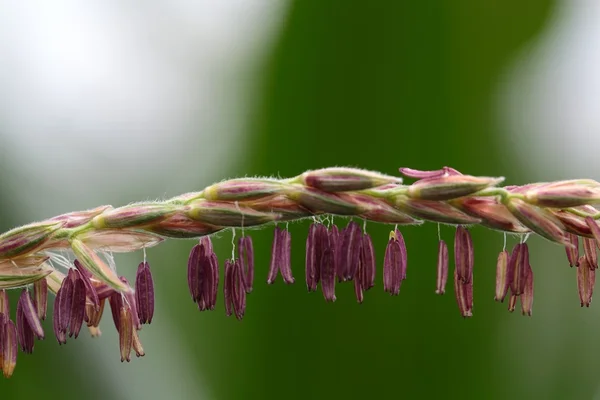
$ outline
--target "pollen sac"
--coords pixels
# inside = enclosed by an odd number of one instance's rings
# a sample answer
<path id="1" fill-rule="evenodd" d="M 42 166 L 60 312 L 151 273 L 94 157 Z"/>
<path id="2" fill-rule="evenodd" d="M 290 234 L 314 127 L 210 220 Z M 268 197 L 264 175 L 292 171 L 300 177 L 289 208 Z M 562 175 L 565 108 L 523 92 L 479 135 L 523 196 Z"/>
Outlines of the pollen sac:
<path id="1" fill-rule="evenodd" d="M 585 218 L 585 222 L 589 228 L 598 246 L 600 246 L 600 226 L 599 226 L 594 218 L 588 216 L 588 217 Z"/>
<path id="2" fill-rule="evenodd" d="M 121 309 L 126 305 L 123 301 L 123 296 L 121 293 L 115 292 L 108 298 L 114 325 L 117 331 L 119 332 L 121 328 L 121 321 L 120 317 Z"/>
<path id="3" fill-rule="evenodd" d="M 239 259 L 234 261 L 230 260 L 225 260 L 225 278 L 224 291 L 226 314 L 228 317 L 234 314 L 238 320 L 242 320 L 245 313 L 246 303 L 246 299 L 245 278 L 240 264 Z"/>
<path id="4" fill-rule="evenodd" d="M 282 230 L 282 245 L 281 250 L 282 254 L 280 256 L 281 263 L 279 268 L 283 279 L 286 284 L 294 284 L 295 280 L 292 273 L 291 264 L 291 233 L 287 230 Z"/>
<path id="5" fill-rule="evenodd" d="M 360 279 L 354 279 L 354 285 L 355 295 L 358 303 L 361 304 L 363 303 L 364 299 L 363 289 L 362 284 Z M 361 269 L 361 267 L 358 268 Z"/>
<path id="6" fill-rule="evenodd" d="M 334 274 L 338 275 L 339 271 L 337 267 L 340 256 L 337 250 L 341 240 L 341 234 L 335 226 L 329 231 L 322 223 L 313 223 L 310 227 L 306 247 L 306 278 L 307 290 L 310 292 L 316 291 L 319 282 L 323 276 L 322 268 L 334 268 Z M 328 248 L 331 252 L 331 258 L 327 263 L 323 260 L 324 254 Z M 325 271 L 325 275 L 329 276 L 329 271 Z"/>
<path id="7" fill-rule="evenodd" d="M 131 316 L 134 329 L 139 330 L 142 328 L 138 313 L 138 307 L 136 297 L 133 290 L 129 290 L 123 293 L 124 305 L 125 306 L 131 309 Z M 128 280 L 124 277 L 119 277 L 129 288 L 130 286 Z"/>
<path id="8" fill-rule="evenodd" d="M 22 316 L 24 317 L 24 321 L 27 325 L 27 327 L 31 332 L 34 335 L 39 339 L 44 339 L 44 332 L 40 320 L 38 316 L 37 310 L 27 290 L 23 290 L 18 301 L 17 310 L 21 309 Z"/>
<path id="9" fill-rule="evenodd" d="M 81 278 L 75 279 L 73 290 L 73 298 L 71 315 L 71 319 L 69 325 L 69 337 L 75 336 L 77 338 L 81 329 L 85 315 L 86 295 L 86 290 L 84 282 Z"/>
<path id="10" fill-rule="evenodd" d="M 435 293 L 439 295 L 444 294 L 448 276 L 448 266 L 449 262 L 448 249 L 446 242 L 442 240 L 439 241 L 438 249 L 437 270 L 436 289 Z"/>
<path id="11" fill-rule="evenodd" d="M 520 297 L 521 301 L 522 315 L 527 316 L 532 316 L 533 296 L 534 291 L 533 276 L 533 272 L 531 268 L 529 268 L 527 274 L 525 282 L 525 287 L 523 292 Z"/>
<path id="12" fill-rule="evenodd" d="M 238 320 L 242 320 L 245 313 L 246 305 L 246 296 L 245 281 L 244 276 L 239 260 L 234 261 L 233 278 L 233 306 L 235 315 Z"/>
<path id="13" fill-rule="evenodd" d="M 45 320 L 47 313 L 48 284 L 46 278 L 44 278 L 37 281 L 33 283 L 33 303 L 39 320 Z"/>
<path id="14" fill-rule="evenodd" d="M 34 334 L 26 319 L 25 314 L 23 301 L 20 299 L 17 305 L 16 321 L 18 341 L 22 351 L 27 354 L 31 354 L 33 352 L 34 342 Z M 24 291 L 25 295 L 29 296 L 26 291 Z"/>
<path id="15" fill-rule="evenodd" d="M 55 299 L 53 315 L 53 326 L 55 335 L 59 344 L 65 344 L 67 331 L 71 319 L 74 287 L 74 282 L 68 275 L 63 281 L 61 286 L 56 295 Z"/>
<path id="16" fill-rule="evenodd" d="M 577 235 L 570 233 L 567 236 L 571 246 L 565 246 L 565 248 L 568 260 L 571 267 L 578 267 L 579 265 L 578 260 L 579 262 L 579 239 Z"/>
<path id="17" fill-rule="evenodd" d="M 585 256 L 581 256 L 579 260 L 580 265 L 577 269 L 577 277 L 578 289 L 580 300 L 581 307 L 585 306 L 588 307 L 590 306 L 592 299 L 593 292 L 595 284 L 595 269 L 590 268 L 589 263 Z"/>
<path id="18" fill-rule="evenodd" d="M 3 322 L 0 321 L 0 329 L 2 330 L 1 343 L 2 352 L 0 355 L 1 362 L 1 367 L 4 377 L 8 378 L 11 377 L 16 366 L 18 347 L 17 331 L 16 326 L 12 320 L 7 319 Z"/>
<path id="19" fill-rule="evenodd" d="M 509 268 L 509 253 L 505 250 L 499 254 L 497 262 L 496 275 L 496 284 L 495 301 L 503 302 L 507 294 L 510 285 L 510 281 L 512 278 L 512 272 Z"/>
<path id="20" fill-rule="evenodd" d="M 74 260 L 74 265 L 79 272 L 79 276 L 82 280 L 85 286 L 86 290 L 86 295 L 90 300 L 95 307 L 98 308 L 100 303 L 99 297 L 96 289 L 92 283 L 90 279 L 92 275 L 89 271 L 85 269 L 78 259 Z"/>
<path id="21" fill-rule="evenodd" d="M 343 231 L 343 236 L 340 249 L 340 261 L 339 266 L 342 278 L 344 281 L 353 280 L 357 272 L 360 261 L 360 257 L 362 245 L 362 234 L 360 226 L 352 220 Z"/>
<path id="22" fill-rule="evenodd" d="M 86 304 L 86 319 L 88 327 L 98 327 L 103 314 L 106 298 L 100 299 L 100 304 L 98 308 L 93 305 Z"/>
<path id="23" fill-rule="evenodd" d="M 224 295 L 226 315 L 230 317 L 233 313 L 233 264 L 229 259 L 225 260 L 224 284 L 223 286 L 224 290 Z"/>
<path id="24" fill-rule="evenodd" d="M 278 272 L 281 272 L 282 278 L 286 284 L 292 284 L 295 280 L 292 274 L 291 265 L 291 235 L 287 230 L 283 230 L 278 227 L 275 227 L 269 271 L 267 281 L 268 284 L 272 284 L 276 279 Z"/>
<path id="25" fill-rule="evenodd" d="M 360 268 L 361 270 L 360 274 L 361 286 L 363 290 L 368 290 L 375 285 L 376 267 L 376 260 L 372 240 L 369 234 L 365 233 L 362 236 L 362 241 L 360 257 Z"/>
<path id="26" fill-rule="evenodd" d="M 216 304 L 216 299 L 218 283 L 218 261 L 211 245 L 205 241 L 200 240 L 200 244 L 193 247 L 188 262 L 188 284 L 193 301 L 197 303 L 200 311 L 213 310 Z"/>
<path id="27" fill-rule="evenodd" d="M 584 254 L 588 262 L 589 268 L 594 269 L 598 269 L 598 261 L 596 247 L 596 243 L 595 239 L 589 238 L 583 238 L 583 242 Z"/>
<path id="28" fill-rule="evenodd" d="M 384 290 L 394 296 L 399 294 L 401 283 L 406 277 L 407 254 L 405 244 L 401 233 L 397 230 L 391 232 L 384 258 L 384 270 L 383 274 Z"/>
<path id="29" fill-rule="evenodd" d="M 514 294 L 511 294 L 509 298 L 508 307 L 508 311 L 512 313 L 513 312 L 514 312 L 516 308 L 517 300 L 519 296 Z"/>
<path id="30" fill-rule="evenodd" d="M 125 361 L 130 362 L 130 355 L 133 343 L 133 325 L 132 312 L 130 308 L 125 306 L 122 306 L 119 311 L 119 341 L 121 358 L 121 362 Z"/>
<path id="31" fill-rule="evenodd" d="M 529 262 L 529 253 L 527 243 L 519 243 L 514 248 L 509 262 L 512 264 L 510 268 L 512 271 L 512 275 L 510 283 L 511 293 L 518 296 L 524 292 L 527 274 L 531 268 Z"/>
<path id="32" fill-rule="evenodd" d="M 336 277 L 334 260 L 335 256 L 335 248 L 329 245 L 324 250 L 320 259 L 321 287 L 325 300 L 329 302 L 333 302 L 336 300 L 335 291 L 335 279 Z M 329 243 L 331 244 L 331 239 Z M 315 289 L 316 291 L 316 284 Z"/>
<path id="33" fill-rule="evenodd" d="M 462 226 L 458 226 L 456 231 L 454 248 L 455 266 L 459 279 L 464 283 L 468 283 L 470 280 L 473 272 L 474 256 L 473 246 L 471 236 L 468 230 Z"/>
<path id="34" fill-rule="evenodd" d="M 145 262 L 140 263 L 136 275 L 135 290 L 138 317 L 141 324 L 149 324 L 151 323 L 154 311 L 154 286 L 151 272 L 149 264 Z"/>
<path id="35" fill-rule="evenodd" d="M 460 313 L 465 318 L 472 317 L 473 297 L 473 287 L 472 278 L 468 283 L 464 283 L 458 274 L 457 268 L 455 268 L 454 273 L 454 285 L 456 298 Z"/>
<path id="36" fill-rule="evenodd" d="M 316 276 L 318 257 L 316 246 L 318 224 L 314 223 L 310 225 L 306 243 L 305 272 L 305 278 L 308 292 L 316 291 L 318 281 Z M 275 268 L 272 264 L 271 269 Z M 271 277 L 271 271 L 268 276 Z M 268 282 L 272 280 L 269 278 Z"/>
<path id="37" fill-rule="evenodd" d="M 0 289 L 0 314 L 3 314 L 7 320 L 10 313 L 10 306 L 8 294 L 3 288 L 1 291 Z"/>
<path id="38" fill-rule="evenodd" d="M 250 237 L 244 236 L 239 238 L 238 243 L 238 257 L 240 260 L 241 266 L 244 273 L 245 281 L 245 285 L 247 293 L 251 292 L 253 288 L 254 272 L 254 256 L 252 238 Z"/>
<path id="39" fill-rule="evenodd" d="M 145 355 L 145 353 L 142 345 L 137 332 L 134 328 L 132 331 L 132 346 L 135 352 L 137 357 L 141 357 Z"/>

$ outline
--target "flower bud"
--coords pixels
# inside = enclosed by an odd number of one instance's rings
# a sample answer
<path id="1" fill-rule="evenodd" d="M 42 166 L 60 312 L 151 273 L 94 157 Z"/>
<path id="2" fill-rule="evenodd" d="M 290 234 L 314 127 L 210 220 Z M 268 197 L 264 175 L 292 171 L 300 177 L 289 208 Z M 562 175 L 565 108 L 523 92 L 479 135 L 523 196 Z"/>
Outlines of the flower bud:
<path id="1" fill-rule="evenodd" d="M 506 204 L 507 207 L 514 216 L 524 225 L 541 236 L 551 241 L 563 244 L 567 246 L 572 246 L 566 235 L 565 228 L 559 220 L 546 210 L 536 207 L 516 198 L 510 198 Z"/>
<path id="2" fill-rule="evenodd" d="M 123 229 L 121 228 L 136 227 L 142 225 L 149 225 L 165 219 L 169 217 L 179 210 L 177 207 L 171 204 L 133 204 L 133 205 L 106 211 L 92 219 L 93 227 L 105 229 L 108 228 Z"/>
<path id="3" fill-rule="evenodd" d="M 108 210 L 112 209 L 113 207 L 109 205 L 105 205 L 90 210 L 73 212 L 64 214 L 52 218 L 48 221 L 60 222 L 64 223 L 63 228 L 72 228 L 80 226 L 85 224 L 91 221 L 95 217 L 99 215 Z"/>
<path id="4" fill-rule="evenodd" d="M 219 231 L 221 228 L 216 226 L 189 218 L 185 213 L 176 213 L 168 218 L 146 228 L 155 234 L 166 237 L 182 239 L 191 239 L 206 235 Z"/>
<path id="5" fill-rule="evenodd" d="M 63 222 L 41 222 L 27 225 L 13 229 L 1 235 L 0 236 L 0 257 L 5 259 L 33 253 L 38 249 L 42 248 L 52 234 L 63 226 Z"/>
<path id="6" fill-rule="evenodd" d="M 328 192 L 358 191 L 388 184 L 402 184 L 402 179 L 398 177 L 389 176 L 378 173 L 354 168 L 329 168 L 306 172 L 300 176 L 300 180 L 304 185 L 312 187 Z"/>
<path id="7" fill-rule="evenodd" d="M 584 179 L 574 180 L 562 181 L 539 185 L 531 189 L 524 192 L 525 198 L 528 203 L 541 207 L 562 208 L 566 208 L 599 203 L 600 201 L 600 183 L 593 180 Z"/>
<path id="8" fill-rule="evenodd" d="M 352 197 L 343 195 L 343 193 L 337 194 L 324 192 L 319 190 L 308 187 L 296 186 L 287 189 L 286 194 L 288 197 L 315 214 L 325 213 L 339 215 L 356 215 L 360 210 L 358 204 L 354 201 Z"/>
<path id="9" fill-rule="evenodd" d="M 237 227 L 242 226 L 247 227 L 266 224 L 266 223 L 276 221 L 278 218 L 277 214 L 273 213 L 257 211 L 244 205 L 234 202 L 234 203 L 214 201 L 198 200 L 190 204 L 186 215 L 191 219 L 205 223 L 222 227 Z"/>
<path id="10" fill-rule="evenodd" d="M 153 233 L 134 231 L 105 229 L 101 230 L 94 230 L 86 231 L 78 235 L 77 238 L 86 244 L 89 248 L 104 251 L 108 251 L 118 253 L 125 253 L 152 247 L 162 242 L 164 239 Z"/>
<path id="11" fill-rule="evenodd" d="M 373 197 L 356 193 L 352 195 L 352 199 L 360 210 L 360 217 L 371 221 L 389 224 L 414 225 L 418 225 L 423 223 L 423 221 L 416 219 L 409 215 L 398 210 L 390 205 L 384 199 L 377 197 Z"/>
<path id="12" fill-rule="evenodd" d="M 227 201 L 231 202 L 238 201 L 245 201 L 268 196 L 275 194 L 280 191 L 283 185 L 279 182 L 275 180 L 246 178 L 244 179 L 235 179 L 218 183 L 204 189 L 203 193 L 206 200 L 217 201 Z"/>
<path id="13" fill-rule="evenodd" d="M 506 207 L 495 198 L 491 197 L 464 197 L 450 201 L 451 205 L 456 207 L 470 216 L 479 219 L 481 225 L 489 228 L 506 232 L 523 233 L 527 233 L 531 231 L 516 218 L 511 213 Z"/>
<path id="14" fill-rule="evenodd" d="M 494 178 L 490 177 L 478 177 L 467 175 L 450 175 L 422 179 L 408 186 L 408 196 L 414 199 L 444 201 L 470 195 L 491 186 L 494 186 L 503 181 L 503 177 Z"/>
<path id="15" fill-rule="evenodd" d="M 121 281 L 117 275 L 92 249 L 77 238 L 73 238 L 71 241 L 71 247 L 77 258 L 86 270 L 90 271 L 95 278 L 117 291 L 122 292 L 130 290 L 130 288 Z"/>
<path id="16" fill-rule="evenodd" d="M 474 218 L 466 214 L 445 202 L 428 200 L 415 199 L 402 195 L 398 195 L 395 199 L 395 205 L 402 211 L 413 216 L 427 220 L 442 223 L 458 225 L 466 225 L 479 223 L 480 219 Z"/>

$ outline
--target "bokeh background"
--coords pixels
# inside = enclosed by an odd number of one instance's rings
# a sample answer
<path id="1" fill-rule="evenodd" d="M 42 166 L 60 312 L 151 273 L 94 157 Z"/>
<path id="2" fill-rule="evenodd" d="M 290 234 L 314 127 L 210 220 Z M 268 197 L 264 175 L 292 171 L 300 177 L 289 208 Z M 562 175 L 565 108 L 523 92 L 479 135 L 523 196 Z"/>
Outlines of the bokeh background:
<path id="1" fill-rule="evenodd" d="M 400 166 L 431 170 L 447 165 L 475 175 L 506 176 L 509 184 L 577 177 L 599 179 L 597 156 L 600 94 L 600 3 L 593 0 L 474 1 L 357 1 L 263 0 L 122 2 L 121 1 L 0 1 L 0 230 L 76 209 L 166 197 L 202 188 L 226 177 L 259 175 L 290 176 L 319 167 L 349 165 L 395 174 Z M 326 304 L 320 293 L 307 295 L 302 272 L 307 223 L 291 224 L 295 285 L 265 285 L 272 228 L 253 231 L 258 277 L 243 322 L 225 317 L 222 301 L 215 312 L 199 313 L 189 297 L 186 280 L 186 260 L 193 241 L 171 241 L 147 252 L 157 286 L 155 320 L 140 333 L 147 356 L 120 364 L 117 337 L 108 314 L 102 323 L 103 337 L 94 340 L 85 334 L 59 348 L 46 321 L 47 339 L 36 344 L 33 356 L 20 355 L 14 378 L 0 381 L 0 398 L 173 399 L 451 398 L 580 399 L 600 398 L 599 310 L 579 308 L 574 271 L 568 268 L 563 249 L 535 237 L 529 240 L 536 279 L 534 317 L 526 318 L 493 301 L 495 259 L 503 244 L 503 234 L 473 228 L 476 257 L 474 318 L 462 320 L 451 292 L 443 297 L 434 295 L 437 225 L 403 228 L 409 254 L 409 277 L 397 299 L 384 294 L 380 285 L 367 293 L 364 305 L 356 304 L 351 285 L 339 285 L 336 304 Z M 368 224 L 381 261 L 389 227 Z M 132 277 L 142 254 L 117 257 L 119 272 Z M 214 240 L 221 261 L 231 253 L 231 232 L 224 232 Z M 441 227 L 442 237 L 452 243 L 453 228 Z"/>

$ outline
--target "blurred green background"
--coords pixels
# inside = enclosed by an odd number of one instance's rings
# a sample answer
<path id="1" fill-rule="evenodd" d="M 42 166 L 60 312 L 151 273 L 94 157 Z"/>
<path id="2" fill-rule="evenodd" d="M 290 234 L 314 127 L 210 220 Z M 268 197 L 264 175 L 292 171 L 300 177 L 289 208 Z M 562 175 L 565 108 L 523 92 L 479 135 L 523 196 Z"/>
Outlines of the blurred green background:
<path id="1" fill-rule="evenodd" d="M 104 315 L 102 339 L 83 337 L 59 348 L 52 335 L 50 321 L 46 321 L 47 340 L 37 343 L 34 356 L 20 355 L 14 378 L 0 381 L 0 399 L 37 398 L 135 399 L 139 398 L 292 399 L 331 398 L 515 398 L 592 398 L 597 390 L 597 360 L 590 327 L 597 328 L 590 311 L 579 320 L 574 277 L 561 261 L 533 258 L 537 292 L 533 319 L 507 313 L 505 304 L 493 303 L 495 259 L 503 241 L 502 234 L 473 228 L 476 256 L 474 318 L 461 319 L 451 290 L 444 297 L 434 295 L 437 225 L 403 228 L 409 255 L 408 276 L 397 299 L 384 294 L 380 284 L 366 294 L 364 304 L 356 305 L 351 284 L 338 286 L 336 304 L 326 304 L 320 293 L 306 294 L 303 267 L 307 223 L 291 224 L 295 285 L 265 285 L 272 229 L 253 231 L 258 278 L 242 323 L 225 317 L 222 302 L 213 313 L 198 313 L 187 292 L 185 269 L 191 242 L 170 242 L 148 252 L 156 283 L 158 309 L 154 322 L 140 333 L 148 355 L 127 365 L 119 362 L 118 343 L 109 315 Z M 293 176 L 305 170 L 346 164 L 396 175 L 398 166 L 432 170 L 448 165 L 474 175 L 509 176 L 509 183 L 522 183 L 530 179 L 507 150 L 498 146 L 504 134 L 496 120 L 494 100 L 502 74 L 523 47 L 542 32 L 555 5 L 550 1 L 343 1 L 289 1 L 283 20 L 257 64 L 231 85 L 239 85 L 250 112 L 242 117 L 242 147 L 237 156 L 223 159 L 219 165 L 207 165 L 201 157 L 187 157 L 185 170 L 210 170 L 210 176 L 196 181 L 191 191 L 230 176 L 261 175 Z M 15 216 L 16 203 L 9 191 L 1 190 L 0 227 L 4 230 L 28 221 Z M 154 187 L 133 184 L 126 197 L 110 197 L 121 204 L 163 194 L 165 185 L 153 180 Z M 368 224 L 381 262 L 389 227 Z M 563 257 L 562 250 L 534 238 L 532 248 L 550 258 Z M 118 258 L 120 271 L 132 277 L 139 255 Z M 231 252 L 229 232 L 214 241 L 221 261 Z M 1 158 L 2 181 L 11 185 L 28 184 L 14 182 L 10 172 L 18 167 Z M 560 289 L 543 272 L 559 269 Z M 453 228 L 442 227 L 442 237 L 452 244 Z M 109 201 L 99 194 L 96 204 Z M 209 150 L 212 143 L 198 144 Z"/>

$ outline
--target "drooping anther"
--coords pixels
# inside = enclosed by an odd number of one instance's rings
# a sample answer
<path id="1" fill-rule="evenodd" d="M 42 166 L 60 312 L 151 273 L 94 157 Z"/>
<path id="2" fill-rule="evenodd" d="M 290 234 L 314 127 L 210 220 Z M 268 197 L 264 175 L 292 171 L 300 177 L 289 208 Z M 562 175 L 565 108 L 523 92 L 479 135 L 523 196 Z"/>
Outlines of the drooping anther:
<path id="1" fill-rule="evenodd" d="M 213 250 L 210 241 L 207 237 L 203 237 L 199 244 L 193 247 L 188 260 L 188 284 L 193 301 L 197 303 L 200 311 L 213 310 L 216 305 L 216 300 L 218 285 L 218 261 L 216 255 Z"/>
<path id="2" fill-rule="evenodd" d="M 581 307 L 589 307 L 591 303 L 592 299 L 593 292 L 595 284 L 595 275 L 596 269 L 591 268 L 589 262 L 585 256 L 581 256 L 579 260 L 580 265 L 577 269 L 577 274 L 578 292 L 579 294 Z"/>
<path id="3" fill-rule="evenodd" d="M 399 293 L 402 280 L 406 279 L 407 255 L 405 243 L 402 234 L 397 229 L 389 233 L 391 234 L 386 249 L 384 260 L 383 278 L 384 290 L 392 295 L 398 295 Z"/>
<path id="4" fill-rule="evenodd" d="M 288 230 L 283 230 L 276 226 L 274 230 L 274 237 L 272 247 L 272 251 L 268 276 L 267 281 L 268 284 L 272 284 L 276 278 L 279 271 L 283 279 L 286 284 L 291 284 L 295 282 L 291 268 L 291 235 Z"/>
<path id="5" fill-rule="evenodd" d="M 474 260 L 474 253 L 472 239 L 469 231 L 464 226 L 458 226 L 456 231 L 454 247 L 455 266 L 459 279 L 464 283 L 468 283 L 470 280 L 472 275 Z"/>
<path id="6" fill-rule="evenodd" d="M 449 261 L 448 248 L 446 243 L 444 240 L 440 240 L 438 246 L 437 270 L 436 289 L 435 293 L 439 295 L 444 294 L 448 276 L 448 267 Z"/>
<path id="7" fill-rule="evenodd" d="M 136 276 L 135 289 L 138 316 L 141 324 L 149 324 L 151 323 L 154 311 L 154 284 L 149 264 L 146 261 L 139 264 Z"/>
<path id="8" fill-rule="evenodd" d="M 248 236 L 243 236 L 239 238 L 237 248 L 238 252 L 238 256 L 244 274 L 246 291 L 249 293 L 253 290 L 254 272 L 254 256 L 252 238 Z"/>

